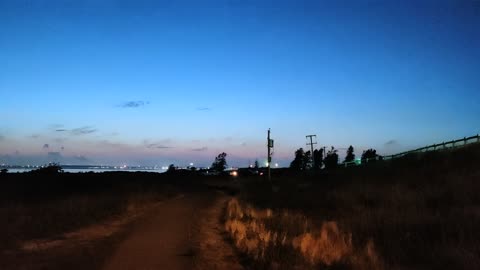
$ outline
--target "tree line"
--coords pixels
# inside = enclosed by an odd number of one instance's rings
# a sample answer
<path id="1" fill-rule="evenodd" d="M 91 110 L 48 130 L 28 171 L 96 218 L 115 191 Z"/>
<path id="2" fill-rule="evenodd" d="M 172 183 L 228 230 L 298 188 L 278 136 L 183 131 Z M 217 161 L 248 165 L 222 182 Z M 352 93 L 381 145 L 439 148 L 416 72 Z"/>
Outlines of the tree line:
<path id="1" fill-rule="evenodd" d="M 312 155 L 311 151 L 305 151 L 301 148 L 297 149 L 294 154 L 295 155 L 294 159 L 290 164 L 290 169 L 297 171 L 308 170 L 333 169 L 337 167 L 340 163 L 339 162 L 338 150 L 333 147 L 327 151 L 323 148 L 315 149 Z M 377 154 L 375 149 L 370 149 L 363 151 L 361 157 L 361 163 L 364 163 L 377 160 L 377 158 L 381 159 L 381 157 Z M 354 148 L 350 145 L 347 150 L 345 158 L 342 164 L 354 162 L 355 160 Z"/>

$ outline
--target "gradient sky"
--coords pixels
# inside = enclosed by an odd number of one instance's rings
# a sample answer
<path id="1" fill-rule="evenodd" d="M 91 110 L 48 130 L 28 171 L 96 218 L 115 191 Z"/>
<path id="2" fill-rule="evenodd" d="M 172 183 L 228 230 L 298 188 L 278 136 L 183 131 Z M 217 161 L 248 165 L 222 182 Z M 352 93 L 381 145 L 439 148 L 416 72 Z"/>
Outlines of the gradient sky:
<path id="1" fill-rule="evenodd" d="M 198 166 L 209 166 L 218 153 L 225 151 L 230 165 L 245 166 L 257 159 L 262 163 L 266 158 L 266 130 L 271 127 L 275 146 L 274 162 L 287 167 L 295 149 L 306 146 L 305 135 L 316 134 L 319 145 L 337 147 L 342 157 L 345 148 L 352 144 L 359 156 L 364 149 L 375 147 L 380 154 L 389 154 L 439 142 L 477 134 L 480 130 L 480 1 L 257 1 L 66 1 L 0 0 L 0 162 L 41 163 L 54 156 L 62 156 L 65 163 L 75 163 L 147 165 L 187 164 L 191 162 Z"/>

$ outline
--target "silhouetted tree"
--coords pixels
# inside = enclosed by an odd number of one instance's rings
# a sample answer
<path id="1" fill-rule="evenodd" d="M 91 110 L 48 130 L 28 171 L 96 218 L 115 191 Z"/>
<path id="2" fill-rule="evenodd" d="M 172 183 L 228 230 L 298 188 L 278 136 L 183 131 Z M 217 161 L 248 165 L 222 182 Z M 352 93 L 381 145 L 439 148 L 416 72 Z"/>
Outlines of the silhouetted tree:
<path id="1" fill-rule="evenodd" d="M 62 173 L 64 172 L 62 167 L 61 167 L 59 163 L 49 163 L 49 164 L 45 166 L 35 170 L 32 170 L 31 173 L 38 174 L 55 174 Z"/>
<path id="2" fill-rule="evenodd" d="M 349 162 L 354 161 L 355 157 L 354 150 L 353 146 L 349 145 L 351 146 L 347 149 L 347 154 L 345 158 L 344 162 Z"/>
<path id="3" fill-rule="evenodd" d="M 176 171 L 176 168 L 174 164 L 170 164 L 168 167 L 167 171 L 165 172 L 169 173 L 172 173 Z"/>
<path id="4" fill-rule="evenodd" d="M 0 174 L 6 174 L 8 171 L 9 170 L 5 168 L 0 170 Z"/>
<path id="5" fill-rule="evenodd" d="M 259 165 L 258 160 L 255 160 L 254 164 L 254 168 L 257 169 L 259 168 Z"/>
<path id="6" fill-rule="evenodd" d="M 290 167 L 292 169 L 296 171 L 299 171 L 304 169 L 305 168 L 304 161 L 305 154 L 303 148 L 299 148 L 299 149 L 295 151 L 295 157 L 293 161 L 291 162 Z"/>
<path id="7" fill-rule="evenodd" d="M 316 171 L 317 170 L 321 169 L 323 160 L 323 149 L 317 150 L 316 148 L 313 153 L 313 158 L 314 162 L 313 167 Z"/>
<path id="8" fill-rule="evenodd" d="M 369 149 L 365 151 L 363 151 L 361 158 L 362 165 L 363 163 L 372 162 L 376 161 L 376 160 L 378 156 L 375 149 Z"/>
<path id="9" fill-rule="evenodd" d="M 224 152 L 222 152 L 222 153 L 218 155 L 215 159 L 215 160 L 212 164 L 211 168 L 216 171 L 222 172 L 226 169 L 227 165 L 226 158 L 227 154 Z"/>
<path id="10" fill-rule="evenodd" d="M 326 155 L 324 159 L 325 168 L 328 169 L 333 169 L 337 167 L 339 158 L 338 157 L 337 151 L 332 145 L 331 150 L 329 150 L 326 154 Z"/>
<path id="11" fill-rule="evenodd" d="M 305 151 L 303 165 L 303 170 L 312 168 L 313 167 L 312 162 L 312 155 L 311 151 L 307 151 L 306 153 Z"/>

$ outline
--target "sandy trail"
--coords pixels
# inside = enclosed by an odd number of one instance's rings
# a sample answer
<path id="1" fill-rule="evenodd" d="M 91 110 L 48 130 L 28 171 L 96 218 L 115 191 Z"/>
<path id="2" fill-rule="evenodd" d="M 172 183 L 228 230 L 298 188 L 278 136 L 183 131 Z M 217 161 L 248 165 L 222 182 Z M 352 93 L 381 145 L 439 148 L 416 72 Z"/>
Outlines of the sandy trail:
<path id="1" fill-rule="evenodd" d="M 218 220 L 227 197 L 219 193 L 209 192 L 205 194 L 189 194 L 173 199 L 155 207 L 148 216 L 138 223 L 127 238 L 123 241 L 105 265 L 104 270 L 128 270 L 132 269 L 141 270 L 168 269 L 242 269 L 231 247 L 223 239 L 221 226 Z"/>

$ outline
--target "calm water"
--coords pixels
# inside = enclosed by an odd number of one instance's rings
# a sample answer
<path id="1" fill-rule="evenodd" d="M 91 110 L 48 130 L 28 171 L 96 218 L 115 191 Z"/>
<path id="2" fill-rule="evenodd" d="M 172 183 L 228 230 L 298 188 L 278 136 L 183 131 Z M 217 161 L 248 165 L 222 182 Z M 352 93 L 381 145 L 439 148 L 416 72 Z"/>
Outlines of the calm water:
<path id="1" fill-rule="evenodd" d="M 151 172 L 162 173 L 166 171 L 167 170 L 159 169 L 118 169 L 90 168 L 83 168 L 81 169 L 64 169 L 63 168 L 64 172 L 76 173 L 93 172 L 97 173 L 106 172 L 120 171 L 125 172 Z M 10 173 L 21 173 L 30 171 L 37 168 L 9 168 L 8 171 Z"/>

